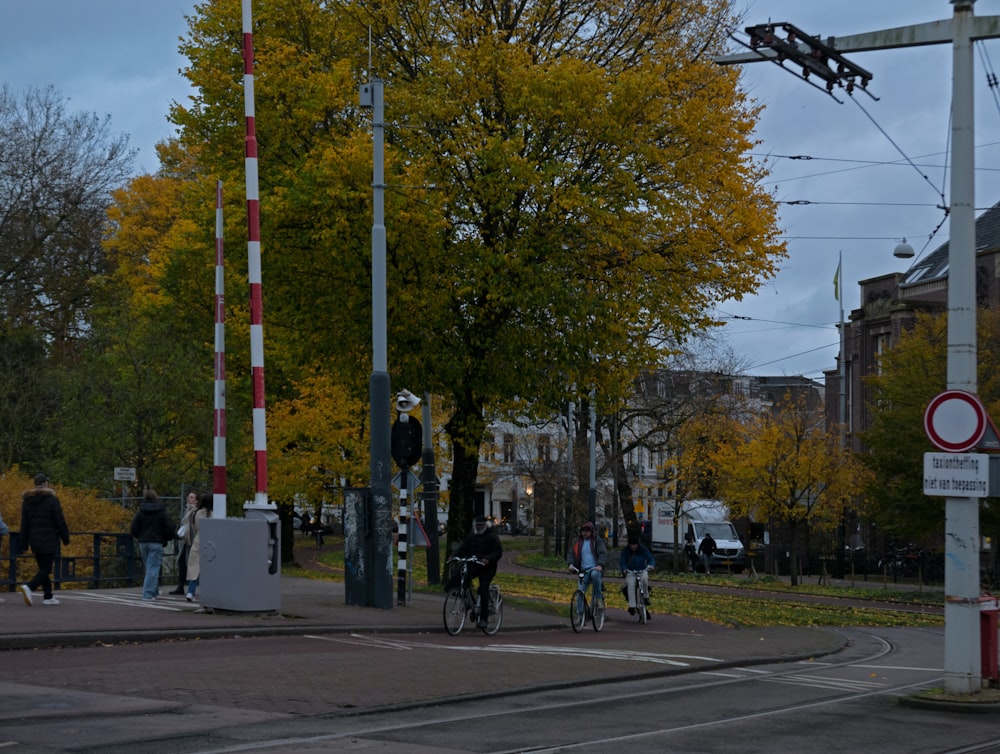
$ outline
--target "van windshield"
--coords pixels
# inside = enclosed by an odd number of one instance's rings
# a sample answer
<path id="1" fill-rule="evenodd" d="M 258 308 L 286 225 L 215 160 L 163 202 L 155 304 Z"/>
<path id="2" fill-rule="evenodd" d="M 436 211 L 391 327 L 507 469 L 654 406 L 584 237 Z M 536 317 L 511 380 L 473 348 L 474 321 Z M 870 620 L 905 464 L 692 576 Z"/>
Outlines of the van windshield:
<path id="1" fill-rule="evenodd" d="M 706 532 L 711 534 L 714 540 L 727 540 L 731 541 L 739 539 L 731 523 L 727 522 L 707 523 L 702 522 L 697 524 L 697 531 L 699 539 L 703 537 Z"/>

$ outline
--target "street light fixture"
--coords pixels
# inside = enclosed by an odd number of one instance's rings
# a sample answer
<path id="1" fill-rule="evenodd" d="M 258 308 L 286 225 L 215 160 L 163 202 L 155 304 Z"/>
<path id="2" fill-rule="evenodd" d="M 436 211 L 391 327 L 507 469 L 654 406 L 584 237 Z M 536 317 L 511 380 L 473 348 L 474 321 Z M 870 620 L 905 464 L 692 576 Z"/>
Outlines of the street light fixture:
<path id="1" fill-rule="evenodd" d="M 913 248 L 907 241 L 905 237 L 903 237 L 900 243 L 897 244 L 893 251 L 894 256 L 901 259 L 909 259 L 914 257 L 915 253 Z"/>

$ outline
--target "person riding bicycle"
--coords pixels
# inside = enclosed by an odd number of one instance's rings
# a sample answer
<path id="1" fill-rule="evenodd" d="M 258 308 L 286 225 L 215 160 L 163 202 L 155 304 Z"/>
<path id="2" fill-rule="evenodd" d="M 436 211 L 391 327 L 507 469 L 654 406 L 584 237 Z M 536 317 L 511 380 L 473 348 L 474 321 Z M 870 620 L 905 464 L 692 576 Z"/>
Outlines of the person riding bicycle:
<path id="1" fill-rule="evenodd" d="M 478 591 L 481 608 L 489 605 L 490 595 L 490 586 L 496 573 L 498 564 L 503 552 L 500 540 L 496 533 L 488 527 L 484 516 L 477 516 L 473 523 L 473 530 L 455 552 L 456 557 L 476 557 L 479 562 L 469 564 L 468 576 L 470 583 L 473 578 L 478 578 Z M 481 609 L 478 618 L 477 626 L 481 628 L 487 626 L 487 610 Z M 458 587 L 457 575 L 453 578 L 454 584 L 449 583 L 448 589 Z"/>
<path id="2" fill-rule="evenodd" d="M 655 568 L 655 561 L 653 556 L 646 546 L 641 543 L 638 534 L 629 534 L 626 547 L 622 550 L 620 558 L 620 568 L 626 581 L 628 608 L 629 615 L 634 615 L 637 609 L 636 580 L 638 575 L 644 593 L 648 595 L 648 569 Z M 647 597 L 644 604 L 649 605 L 649 601 Z"/>
<path id="3" fill-rule="evenodd" d="M 579 536 L 573 545 L 567 557 L 567 562 L 571 571 L 585 573 L 581 586 L 585 594 L 589 583 L 593 583 L 592 602 L 596 602 L 599 596 L 603 598 L 602 579 L 603 570 L 607 564 L 607 552 L 605 544 L 602 538 L 596 536 L 594 524 L 586 520 L 581 526 Z"/>

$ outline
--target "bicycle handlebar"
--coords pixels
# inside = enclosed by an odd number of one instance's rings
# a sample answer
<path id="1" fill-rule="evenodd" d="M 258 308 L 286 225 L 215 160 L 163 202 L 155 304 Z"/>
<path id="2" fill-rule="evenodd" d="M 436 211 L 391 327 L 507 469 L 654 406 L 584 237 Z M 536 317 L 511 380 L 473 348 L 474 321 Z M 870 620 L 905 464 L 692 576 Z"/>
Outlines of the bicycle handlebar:
<path id="1" fill-rule="evenodd" d="M 468 557 L 454 557 L 450 558 L 447 562 L 473 563 L 482 564 L 482 562 L 479 558 L 474 556 Z"/>

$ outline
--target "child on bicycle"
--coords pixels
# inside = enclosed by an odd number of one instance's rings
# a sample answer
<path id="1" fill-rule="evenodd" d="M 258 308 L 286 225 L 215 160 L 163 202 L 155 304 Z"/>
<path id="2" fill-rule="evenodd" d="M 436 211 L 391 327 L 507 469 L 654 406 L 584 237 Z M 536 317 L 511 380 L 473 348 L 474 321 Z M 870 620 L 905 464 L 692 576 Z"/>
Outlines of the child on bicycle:
<path id="1" fill-rule="evenodd" d="M 579 535 L 572 547 L 567 557 L 567 562 L 571 571 L 585 573 L 581 586 L 585 594 L 589 583 L 593 583 L 591 602 L 595 604 L 600 596 L 603 600 L 602 577 L 603 571 L 607 564 L 607 552 L 605 544 L 602 538 L 596 536 L 594 524 L 586 520 L 581 526 Z"/>
<path id="2" fill-rule="evenodd" d="M 637 576 L 639 578 L 644 594 L 648 594 L 648 569 L 655 568 L 655 561 L 653 556 L 646 546 L 641 543 L 637 534 L 630 533 L 626 547 L 622 550 L 620 558 L 620 568 L 626 580 L 628 611 L 630 615 L 635 615 L 637 606 L 636 596 Z M 645 602 L 649 604 L 648 597 Z"/>

